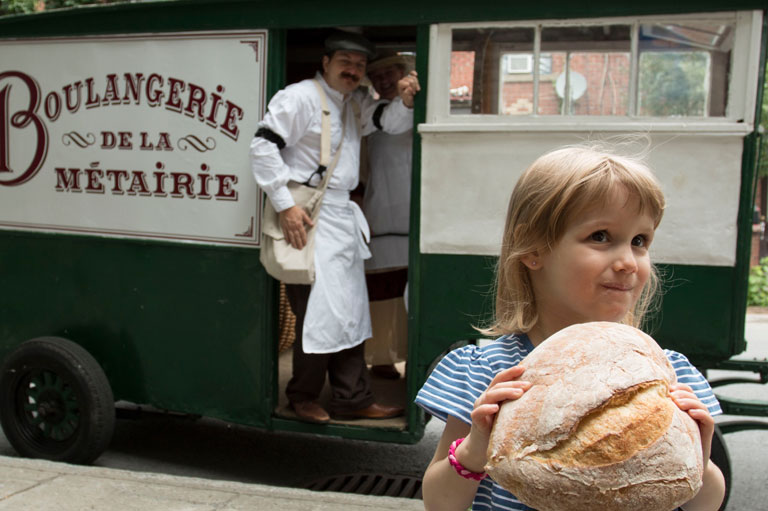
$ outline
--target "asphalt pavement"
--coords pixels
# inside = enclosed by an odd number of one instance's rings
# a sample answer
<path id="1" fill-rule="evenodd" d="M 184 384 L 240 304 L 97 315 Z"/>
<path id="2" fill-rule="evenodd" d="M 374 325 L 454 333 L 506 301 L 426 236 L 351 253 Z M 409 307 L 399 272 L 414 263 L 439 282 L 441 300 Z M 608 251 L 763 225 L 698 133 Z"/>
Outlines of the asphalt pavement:
<path id="1" fill-rule="evenodd" d="M 45 461 L 6 457 L 0 457 L 0 510 L 55 511 L 113 510 L 118 511 L 241 511 L 250 510 L 313 511 L 371 511 L 423 509 L 420 501 L 400 498 L 313 491 L 308 490 L 196 478 L 137 472 L 99 467 L 77 466 Z"/>

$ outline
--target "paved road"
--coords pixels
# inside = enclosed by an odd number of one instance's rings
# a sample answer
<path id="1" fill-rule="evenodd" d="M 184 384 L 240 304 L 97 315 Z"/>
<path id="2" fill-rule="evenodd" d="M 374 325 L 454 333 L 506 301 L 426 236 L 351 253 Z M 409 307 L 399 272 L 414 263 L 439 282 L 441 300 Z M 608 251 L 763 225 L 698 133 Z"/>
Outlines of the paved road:
<path id="1" fill-rule="evenodd" d="M 312 480 L 332 474 L 375 472 L 419 477 L 429 462 L 443 426 L 436 420 L 429 422 L 424 438 L 415 445 L 388 444 L 285 433 L 269 433 L 210 420 L 191 421 L 186 419 L 163 417 L 151 417 L 140 420 L 118 420 L 114 438 L 109 450 L 96 461 L 95 465 L 134 471 L 197 477 L 218 480 L 300 487 Z M 725 437 L 730 452 L 733 475 L 732 496 L 726 511 L 768 511 L 768 430 L 736 432 Z M 748 351 L 744 357 L 768 357 L 768 315 L 758 316 L 750 315 L 747 324 Z M 768 400 L 766 385 L 737 385 L 720 391 L 734 397 Z M 16 456 L 4 437 L 0 434 L 0 455 Z M 710 377 L 727 376 L 726 372 L 711 372 Z M 719 420 L 728 420 L 734 417 L 724 417 Z"/>
<path id="2" fill-rule="evenodd" d="M 768 429 L 731 433 L 725 436 L 727 447 L 729 451 L 733 476 L 731 494 L 726 511 L 768 511 L 768 456 Z M 748 314 L 747 319 L 745 336 L 748 342 L 747 351 L 734 358 L 753 359 L 768 359 L 768 314 Z M 756 400 L 768 403 L 768 384 L 740 384 L 731 385 L 717 389 L 718 394 L 734 398 Z M 710 371 L 708 377 L 712 379 L 743 375 L 726 371 Z M 748 417 L 720 416 L 718 422 L 748 419 Z M 757 420 L 768 422 L 768 418 L 753 418 Z"/>

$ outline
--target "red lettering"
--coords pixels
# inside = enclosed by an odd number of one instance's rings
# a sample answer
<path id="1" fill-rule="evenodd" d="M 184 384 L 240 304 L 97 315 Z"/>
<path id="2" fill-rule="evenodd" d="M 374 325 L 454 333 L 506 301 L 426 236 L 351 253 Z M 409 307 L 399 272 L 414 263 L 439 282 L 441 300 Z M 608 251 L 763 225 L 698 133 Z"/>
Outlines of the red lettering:
<path id="1" fill-rule="evenodd" d="M 99 193 L 103 194 L 105 189 L 103 185 L 100 181 L 100 178 L 104 175 L 102 169 L 92 168 L 86 168 L 85 171 L 87 179 L 85 191 L 88 193 Z"/>
<path id="2" fill-rule="evenodd" d="M 226 102 L 227 108 L 225 119 L 220 128 L 220 131 L 237 142 L 239 133 L 239 129 L 236 124 L 236 121 L 243 118 L 243 109 L 227 100 Z"/>
<path id="3" fill-rule="evenodd" d="M 206 122 L 209 126 L 216 127 L 218 122 L 215 120 L 222 98 L 221 96 L 215 93 L 211 93 L 212 101 L 211 108 L 209 114 L 206 118 Z M 216 89 L 218 93 L 222 93 L 224 89 L 222 85 L 218 85 Z"/>
<path id="4" fill-rule="evenodd" d="M 185 114 L 191 117 L 196 117 L 200 120 L 204 119 L 203 108 L 206 101 L 206 96 L 205 89 L 196 85 L 190 83 L 188 85 L 189 89 L 189 93 L 187 105 L 184 110 Z"/>
<path id="5" fill-rule="evenodd" d="M 160 75 L 153 73 L 148 77 L 146 85 L 146 95 L 149 106 L 154 107 L 158 106 L 161 102 L 164 95 L 161 89 L 163 85 L 163 79 Z M 154 86 L 157 81 L 158 85 Z"/>
<path id="6" fill-rule="evenodd" d="M 119 96 L 118 88 L 116 80 L 118 76 L 115 74 L 109 74 L 106 76 L 107 82 L 106 88 L 102 102 L 104 104 L 120 104 L 121 100 Z"/>
<path id="7" fill-rule="evenodd" d="M 167 195 L 164 188 L 164 182 L 167 174 L 163 172 L 154 172 L 153 174 L 155 177 L 155 189 L 152 195 L 165 197 Z"/>
<path id="8" fill-rule="evenodd" d="M 144 172 L 134 170 L 132 173 L 132 180 L 128 190 L 128 194 L 135 195 L 137 194 L 142 195 L 151 195 L 150 191 L 145 180 Z"/>
<path id="9" fill-rule="evenodd" d="M 211 197 L 208 191 L 208 185 L 213 176 L 209 174 L 202 173 L 197 175 L 200 182 L 200 189 L 198 194 L 198 198 L 203 199 L 210 199 Z M 205 163 L 200 166 L 201 171 L 206 172 L 210 169 Z"/>
<path id="10" fill-rule="evenodd" d="M 171 176 L 173 177 L 173 190 L 170 195 L 176 198 L 183 198 L 182 188 L 190 198 L 194 198 L 195 196 L 193 189 L 194 181 L 192 176 L 187 173 L 183 173 L 171 172 Z"/>
<path id="11" fill-rule="evenodd" d="M 93 90 L 93 86 L 94 78 L 87 78 L 85 81 L 87 89 L 87 99 L 85 105 L 87 109 L 98 107 L 100 104 L 100 98 L 99 94 L 95 94 Z"/>
<path id="12" fill-rule="evenodd" d="M 40 169 L 46 157 L 48 148 L 48 133 L 44 122 L 37 114 L 41 98 L 39 86 L 33 78 L 21 71 L 7 71 L 0 74 L 0 85 L 4 81 L 9 81 L 14 78 L 20 79 L 26 89 L 28 100 L 25 108 L 10 113 L 10 96 L 13 86 L 9 84 L 0 89 L 0 176 L 7 173 L 13 173 L 10 163 L 11 157 L 10 131 L 15 128 L 21 130 L 32 124 L 34 128 L 35 149 L 27 169 L 16 177 L 8 180 L 0 180 L 0 185 L 9 186 L 19 185 L 31 179 Z"/>
<path id="13" fill-rule="evenodd" d="M 180 112 L 182 108 L 182 104 L 179 96 L 185 87 L 185 81 L 170 77 L 168 78 L 169 86 L 168 98 L 165 104 L 165 108 L 171 111 Z"/>
<path id="14" fill-rule="evenodd" d="M 101 149 L 110 149 L 116 147 L 117 139 L 114 133 L 110 131 L 101 131 L 102 139 Z"/>
<path id="15" fill-rule="evenodd" d="M 161 132 L 159 136 L 159 140 L 158 140 L 156 149 L 159 150 L 172 151 L 173 149 L 170 139 L 170 134 L 166 132 Z"/>
<path id="16" fill-rule="evenodd" d="M 123 180 L 128 178 L 128 172 L 125 170 L 115 170 L 111 169 L 106 171 L 107 178 L 112 180 L 113 184 L 111 191 L 114 194 L 118 194 L 122 195 L 124 192 L 122 187 L 123 185 Z"/>
<path id="17" fill-rule="evenodd" d="M 118 149 L 132 149 L 132 144 L 130 140 L 132 135 L 128 132 L 120 131 L 122 132 L 118 132 L 120 142 L 119 143 Z"/>
<path id="18" fill-rule="evenodd" d="M 57 177 L 56 191 L 67 191 L 80 192 L 79 179 L 80 169 L 76 168 L 71 168 L 67 169 L 58 167 L 54 169 Z"/>
<path id="19" fill-rule="evenodd" d="M 61 112 L 61 100 L 58 94 L 54 92 L 50 92 L 46 97 L 44 104 L 44 111 L 47 118 L 52 122 L 57 120 Z"/>
<path id="20" fill-rule="evenodd" d="M 66 108 L 70 113 L 74 113 L 78 111 L 80 107 L 81 101 L 81 96 L 82 82 L 78 81 L 73 84 L 69 84 L 63 87 Z M 70 94 L 74 86 L 75 90 L 74 104 L 70 99 Z"/>
<path id="21" fill-rule="evenodd" d="M 139 148 L 142 150 L 152 150 L 154 146 L 152 143 L 147 140 L 147 133 L 145 132 L 141 132 L 140 135 L 141 139 L 141 143 Z"/>
<path id="22" fill-rule="evenodd" d="M 217 200 L 237 200 L 238 194 L 234 187 L 238 179 L 236 175 L 229 175 L 219 174 L 215 176 L 219 184 L 218 191 L 215 196 Z"/>
<path id="23" fill-rule="evenodd" d="M 129 93 L 132 97 L 135 104 L 139 104 L 140 100 L 140 96 L 141 84 L 143 80 L 143 73 L 138 73 L 134 74 L 128 73 L 124 73 L 125 83 L 125 93 L 122 99 L 123 103 L 129 103 L 131 99 L 130 100 Z"/>

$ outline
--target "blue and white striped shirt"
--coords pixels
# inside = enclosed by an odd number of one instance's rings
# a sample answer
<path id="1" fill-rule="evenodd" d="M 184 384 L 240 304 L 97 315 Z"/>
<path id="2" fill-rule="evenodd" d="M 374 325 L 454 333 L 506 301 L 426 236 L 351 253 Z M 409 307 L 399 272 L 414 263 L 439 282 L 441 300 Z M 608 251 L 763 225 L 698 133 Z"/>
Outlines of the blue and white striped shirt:
<path id="1" fill-rule="evenodd" d="M 487 388 L 496 374 L 521 362 L 534 348 L 526 335 L 504 336 L 483 347 L 470 345 L 454 350 L 446 355 L 434 370 L 418 393 L 415 402 L 426 411 L 444 421 L 450 415 L 468 424 L 472 424 L 471 415 L 475 401 Z M 707 407 L 712 416 L 722 414 L 719 403 L 705 377 L 682 354 L 669 350 L 664 351 L 675 371 L 679 382 L 689 385 L 697 396 Z M 533 511 L 521 503 L 511 494 L 488 477 L 481 482 L 472 506 L 472 511 L 495 510 Z"/>

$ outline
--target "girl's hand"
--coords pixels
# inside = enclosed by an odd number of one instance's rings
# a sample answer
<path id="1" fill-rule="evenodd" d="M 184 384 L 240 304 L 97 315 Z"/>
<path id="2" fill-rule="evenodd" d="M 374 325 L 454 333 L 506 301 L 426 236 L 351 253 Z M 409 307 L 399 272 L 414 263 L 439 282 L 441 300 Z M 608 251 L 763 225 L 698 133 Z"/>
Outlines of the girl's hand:
<path id="1" fill-rule="evenodd" d="M 706 470 L 711 452 L 711 444 L 714 431 L 715 423 L 705 404 L 700 401 L 693 391 L 687 384 L 676 383 L 670 386 L 670 395 L 677 406 L 695 420 L 699 426 L 702 446 L 704 469 Z"/>
<path id="2" fill-rule="evenodd" d="M 705 404 L 701 402 L 689 386 L 681 383 L 677 383 L 670 386 L 670 395 L 677 406 L 697 422 L 700 432 L 703 455 L 703 466 L 704 470 L 701 489 L 695 497 L 681 506 L 684 511 L 714 511 L 719 509 L 726 493 L 724 476 L 715 463 L 710 463 L 711 444 L 714 433 L 715 423 Z"/>
<path id="3" fill-rule="evenodd" d="M 525 369 L 518 365 L 497 374 L 489 385 L 485 392 L 476 400 L 471 416 L 473 421 L 472 428 L 472 433 L 481 434 L 489 438 L 495 416 L 504 401 L 519 399 L 531 385 L 529 381 L 517 380 L 523 373 Z"/>

